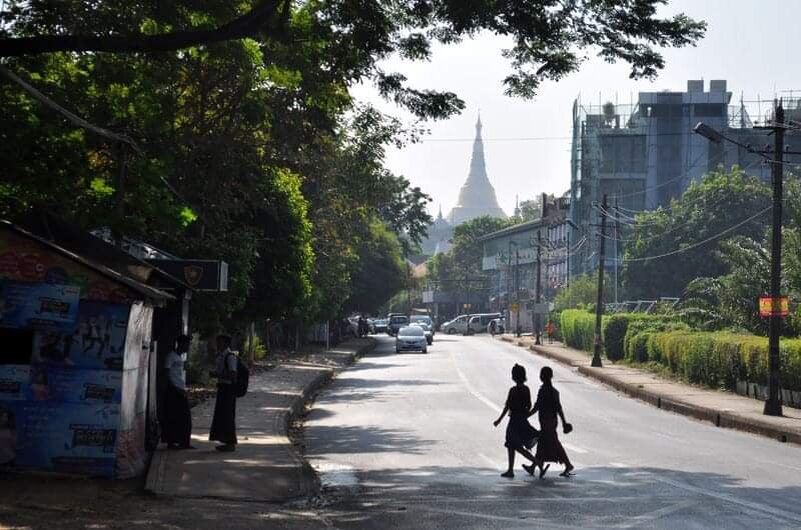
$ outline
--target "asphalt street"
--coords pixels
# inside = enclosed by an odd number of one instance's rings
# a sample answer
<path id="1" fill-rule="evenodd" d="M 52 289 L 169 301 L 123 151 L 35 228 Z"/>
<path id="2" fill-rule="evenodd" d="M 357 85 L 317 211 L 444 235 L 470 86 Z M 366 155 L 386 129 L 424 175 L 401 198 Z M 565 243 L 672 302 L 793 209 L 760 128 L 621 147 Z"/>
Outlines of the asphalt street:
<path id="1" fill-rule="evenodd" d="M 512 345 L 483 336 L 437 336 L 428 353 L 395 353 L 392 338 L 382 337 L 378 348 L 342 374 L 319 396 L 305 423 L 306 456 L 318 471 L 325 489 L 313 507 L 315 522 L 321 526 L 348 529 L 397 528 L 401 529 L 526 528 L 801 528 L 801 448 L 739 432 L 722 429 L 655 408 L 619 394 L 564 367 Z M 578 471 L 574 478 L 558 477 L 561 467 L 554 464 L 544 480 L 528 476 L 517 461 L 515 479 L 499 477 L 506 466 L 504 426 L 492 427 L 512 382 L 509 373 L 514 362 L 526 366 L 533 396 L 537 393 L 539 369 L 546 364 L 552 366 L 567 418 L 575 427 L 574 433 L 560 436 Z"/>

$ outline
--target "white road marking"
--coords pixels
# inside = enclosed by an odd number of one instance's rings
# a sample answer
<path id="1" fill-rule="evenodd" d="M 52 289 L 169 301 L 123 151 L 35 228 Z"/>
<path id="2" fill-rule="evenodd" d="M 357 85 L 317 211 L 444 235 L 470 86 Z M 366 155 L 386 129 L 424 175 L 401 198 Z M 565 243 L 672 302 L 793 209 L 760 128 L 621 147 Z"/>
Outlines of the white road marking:
<path id="1" fill-rule="evenodd" d="M 498 413 L 502 412 L 502 408 L 496 405 L 495 403 L 479 392 L 474 388 L 461 369 L 458 365 L 452 351 L 450 355 L 451 360 L 456 370 L 458 375 L 462 381 L 469 393 L 487 406 L 492 410 Z"/>
<path id="2" fill-rule="evenodd" d="M 733 504 L 737 505 L 749 512 L 764 516 L 779 522 L 785 523 L 789 521 L 795 523 L 801 522 L 801 514 L 786 511 L 776 507 L 750 501 L 743 500 L 731 495 L 723 493 L 718 493 L 710 490 L 689 485 L 678 481 L 663 477 L 657 474 L 652 474 L 652 479 L 698 495 L 702 495 Z"/>
<path id="3" fill-rule="evenodd" d="M 504 466 L 500 465 L 495 461 L 490 458 L 484 454 L 479 452 L 480 453 L 477 453 L 479 457 L 487 463 L 494 469 L 503 467 Z"/>
<path id="4" fill-rule="evenodd" d="M 633 523 L 620 526 L 618 528 L 640 528 L 645 522 L 651 522 L 666 516 L 694 506 L 698 504 L 698 500 L 692 499 L 673 504 L 657 510 L 633 517 Z"/>

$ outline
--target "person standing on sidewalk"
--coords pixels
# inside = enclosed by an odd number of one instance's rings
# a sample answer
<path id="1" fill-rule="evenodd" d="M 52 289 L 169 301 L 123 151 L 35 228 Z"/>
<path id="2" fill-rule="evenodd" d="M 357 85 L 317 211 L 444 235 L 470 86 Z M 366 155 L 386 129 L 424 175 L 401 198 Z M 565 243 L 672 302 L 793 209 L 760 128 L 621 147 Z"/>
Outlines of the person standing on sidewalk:
<path id="1" fill-rule="evenodd" d="M 190 337 L 186 335 L 180 335 L 177 340 L 176 348 L 166 355 L 165 363 L 168 379 L 165 391 L 164 403 L 165 407 L 164 416 L 165 426 L 164 424 L 165 438 L 169 449 L 193 449 L 190 443 L 192 426 L 190 407 L 186 391 L 184 362 L 190 343 Z"/>
<path id="2" fill-rule="evenodd" d="M 216 337 L 216 370 L 211 372 L 211 376 L 217 379 L 217 392 L 214 413 L 210 431 L 209 440 L 221 442 L 216 448 L 218 451 L 233 452 L 237 443 L 235 425 L 237 362 L 238 364 L 237 354 L 230 349 L 232 340 L 230 336 L 222 334 Z"/>

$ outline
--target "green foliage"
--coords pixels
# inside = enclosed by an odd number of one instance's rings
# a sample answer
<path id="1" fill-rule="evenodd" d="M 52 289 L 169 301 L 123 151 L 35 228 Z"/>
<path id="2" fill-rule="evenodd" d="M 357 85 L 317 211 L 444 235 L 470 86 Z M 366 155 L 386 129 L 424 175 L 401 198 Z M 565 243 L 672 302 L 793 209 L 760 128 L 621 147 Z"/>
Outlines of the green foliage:
<path id="1" fill-rule="evenodd" d="M 556 296 L 554 302 L 556 310 L 571 309 L 588 306 L 597 302 L 597 279 L 589 274 L 584 274 L 571 279 L 569 286 L 561 290 Z M 609 291 L 607 288 L 604 293 L 605 297 L 605 303 L 609 301 Z"/>
<path id="2" fill-rule="evenodd" d="M 627 359 L 638 362 L 656 362 L 686 381 L 715 388 L 735 389 L 737 381 L 745 381 L 766 385 L 767 381 L 767 365 L 768 343 L 766 338 L 725 332 L 701 332 L 685 330 L 670 331 L 643 331 L 630 338 L 627 347 Z M 782 374 L 782 385 L 784 389 L 801 391 L 801 340 L 783 340 L 781 344 Z"/>
<path id="3" fill-rule="evenodd" d="M 584 310 L 572 309 L 561 311 L 560 318 L 560 322 L 561 334 L 564 342 L 567 346 L 589 352 L 593 350 L 594 345 L 595 327 L 595 315 Z"/>
<path id="4" fill-rule="evenodd" d="M 243 345 L 243 351 L 247 358 L 257 361 L 264 359 L 268 352 L 266 345 L 262 341 L 258 334 L 254 334 L 252 335 L 248 335 Z"/>
<path id="5" fill-rule="evenodd" d="M 606 316 L 603 320 L 602 330 L 603 344 L 604 350 L 608 359 L 615 361 L 621 360 L 626 356 L 625 341 L 630 326 L 635 323 L 639 323 L 652 326 L 657 322 L 664 322 L 666 318 L 659 316 L 654 316 L 645 314 L 631 313 L 621 313 Z"/>
<path id="6" fill-rule="evenodd" d="M 487 216 L 481 216 L 456 226 L 453 233 L 451 249 L 446 253 L 436 255 L 429 260 L 427 271 L 427 281 L 439 286 L 444 291 L 463 295 L 469 290 L 477 291 L 488 286 L 487 281 L 482 279 L 483 242 L 479 241 L 481 237 L 510 226 L 514 221 L 495 218 Z"/>
<path id="7" fill-rule="evenodd" d="M 730 172 L 716 171 L 707 174 L 702 180 L 692 183 L 681 197 L 672 201 L 669 208 L 662 208 L 637 214 L 635 223 L 625 245 L 625 259 L 630 260 L 666 254 L 714 236 L 763 210 L 770 205 L 770 191 L 768 186 L 758 178 L 745 175 L 739 168 L 734 167 Z M 717 277 L 725 273 L 727 265 L 718 253 L 721 241 L 716 239 L 684 252 L 646 261 L 626 261 L 623 270 L 623 283 L 628 294 L 635 299 L 654 299 L 664 296 L 680 296 L 691 281 L 700 277 Z M 729 235 L 742 235 L 753 238 L 760 238 L 769 221 L 770 212 L 765 213 L 739 227 Z"/>

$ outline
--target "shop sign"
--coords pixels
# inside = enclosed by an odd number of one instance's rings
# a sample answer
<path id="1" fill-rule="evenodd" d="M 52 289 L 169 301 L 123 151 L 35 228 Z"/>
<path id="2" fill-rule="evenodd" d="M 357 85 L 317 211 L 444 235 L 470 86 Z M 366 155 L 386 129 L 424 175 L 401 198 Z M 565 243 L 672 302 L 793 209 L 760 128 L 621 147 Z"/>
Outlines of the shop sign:
<path id="1" fill-rule="evenodd" d="M 777 316 L 784 317 L 789 315 L 789 298 L 786 296 L 775 297 L 767 296 L 759 296 L 759 312 L 761 317 L 766 317 Z"/>

